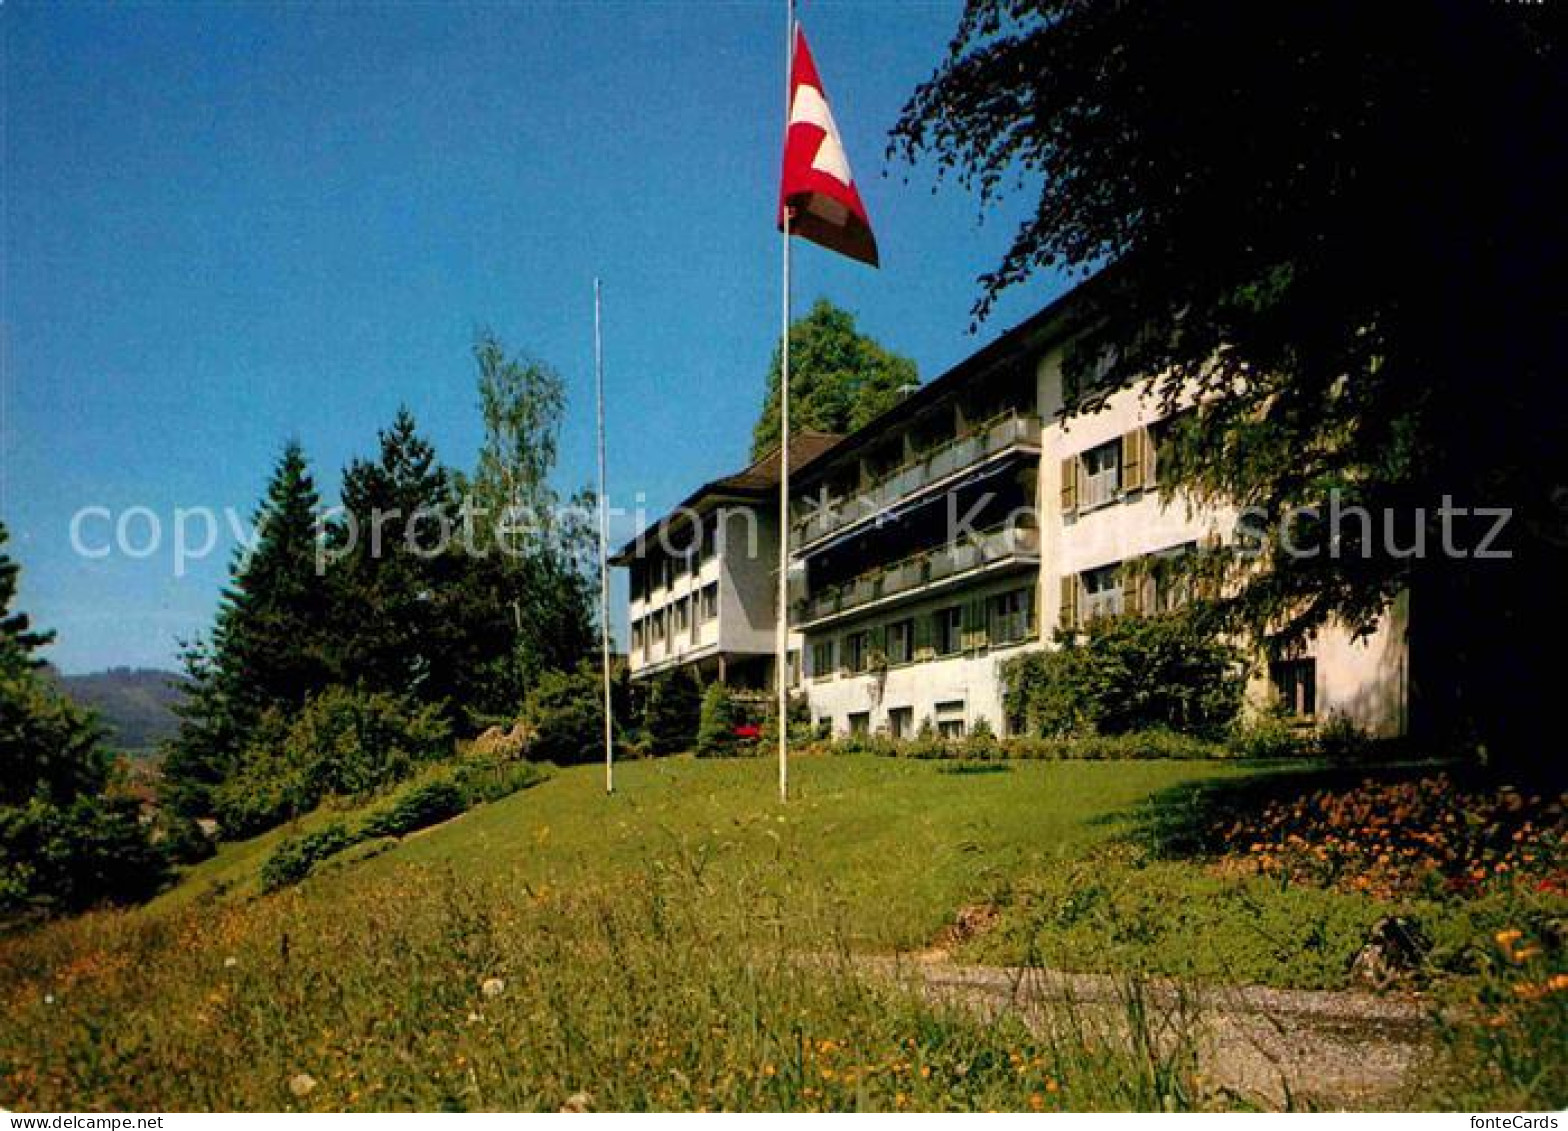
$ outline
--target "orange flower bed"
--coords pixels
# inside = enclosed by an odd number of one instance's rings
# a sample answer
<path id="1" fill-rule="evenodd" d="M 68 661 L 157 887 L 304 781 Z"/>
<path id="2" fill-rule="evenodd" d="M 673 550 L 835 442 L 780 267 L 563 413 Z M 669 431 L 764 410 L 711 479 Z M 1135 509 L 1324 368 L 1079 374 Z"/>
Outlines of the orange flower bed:
<path id="1" fill-rule="evenodd" d="M 1502 886 L 1523 886 L 1545 894 L 1568 895 L 1566 795 L 1545 798 L 1506 787 L 1486 792 L 1461 789 L 1447 774 L 1383 784 L 1369 779 L 1351 790 L 1314 792 L 1288 802 L 1270 802 L 1256 818 L 1240 820 L 1225 833 L 1230 867 L 1243 860 L 1261 872 L 1296 881 L 1363 892 L 1386 898 L 1408 894 L 1476 894 Z"/>

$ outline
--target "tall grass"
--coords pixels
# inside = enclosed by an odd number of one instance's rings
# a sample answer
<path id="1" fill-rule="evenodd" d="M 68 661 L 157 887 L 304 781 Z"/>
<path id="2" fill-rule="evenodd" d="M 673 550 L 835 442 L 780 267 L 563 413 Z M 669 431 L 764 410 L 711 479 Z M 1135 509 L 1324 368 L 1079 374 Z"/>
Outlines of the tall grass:
<path id="1" fill-rule="evenodd" d="M 558 891 L 504 878 L 473 879 L 442 866 L 408 865 L 368 877 L 326 874 L 294 889 L 238 906 L 189 907 L 165 916 L 99 913 L 0 943 L 0 1103 L 19 1109 L 557 1109 L 1017 1109 L 1162 1107 L 1194 1093 L 1172 1082 L 1182 1061 L 1146 1040 L 1060 1024 L 1031 1030 L 1016 1018 L 986 1019 L 856 975 L 835 922 L 780 921 L 766 904 L 751 904 L 752 883 L 712 879 L 697 860 L 649 871 L 636 889 Z"/>

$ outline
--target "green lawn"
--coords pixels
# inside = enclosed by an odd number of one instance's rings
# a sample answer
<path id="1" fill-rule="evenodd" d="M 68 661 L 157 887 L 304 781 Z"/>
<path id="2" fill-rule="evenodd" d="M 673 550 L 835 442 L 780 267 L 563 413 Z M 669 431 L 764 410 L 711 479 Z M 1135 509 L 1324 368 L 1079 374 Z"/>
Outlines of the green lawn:
<path id="1" fill-rule="evenodd" d="M 0 1106 L 28 1109 L 528 1108 L 1051 1109 L 1226 1107 L 1236 1098 L 1207 1092 L 1194 1072 L 1189 1031 L 1149 1044 L 1150 1017 L 1130 1012 L 1125 1028 L 1086 1031 L 1070 1013 L 1033 1032 L 1011 1019 L 988 1021 L 866 978 L 842 954 L 951 944 L 961 960 L 1044 963 L 1062 968 L 1319 986 L 1338 985 L 1368 925 L 1389 911 L 1419 912 L 1441 947 L 1474 954 L 1520 907 L 1453 903 L 1394 908 L 1357 896 L 1217 872 L 1206 859 L 1165 856 L 1157 846 L 1203 822 L 1204 800 L 1229 788 L 1286 782 L 1281 770 L 1211 762 L 1037 762 L 960 773 L 949 763 L 844 756 L 797 759 L 790 803 L 777 802 L 772 761 L 667 759 L 620 766 L 616 796 L 604 796 L 599 766 L 568 768 L 542 784 L 405 839 L 367 842 L 325 863 L 300 886 L 262 896 L 260 866 L 290 829 L 228 847 L 147 908 L 83 916 L 0 938 Z M 1464 1083 L 1446 1105 L 1524 1107 L 1563 1088 L 1537 1071 L 1559 1015 L 1524 1026 L 1481 1030 L 1493 1044 L 1466 1054 Z M 958 940 L 943 931 L 959 908 L 979 902 L 995 909 L 993 929 Z M 346 815 L 326 812 L 300 822 L 307 829 Z"/>
<path id="2" fill-rule="evenodd" d="M 602 766 L 569 767 L 544 784 L 407 839 L 394 849 L 353 865 L 356 872 L 390 870 L 406 863 L 449 865 L 469 876 L 501 878 L 537 889 L 588 886 L 602 890 L 640 881 L 651 868 L 705 869 L 711 878 L 749 877 L 756 898 L 786 899 L 796 909 L 831 907 L 858 943 L 879 948 L 924 945 L 962 903 L 990 898 L 1026 877 L 1051 874 L 1127 828 L 1147 798 L 1181 786 L 1236 777 L 1244 771 L 1213 762 L 1021 763 L 988 773 L 952 773 L 950 765 L 859 756 L 799 758 L 792 764 L 792 798 L 779 805 L 772 759 L 705 761 L 685 757 L 625 763 L 617 769 L 617 794 L 605 796 Z M 260 865 L 285 832 L 226 847 L 154 906 L 176 906 L 215 888 L 254 895 Z M 317 813 L 300 824 L 305 830 L 323 824 L 331 815 Z"/>

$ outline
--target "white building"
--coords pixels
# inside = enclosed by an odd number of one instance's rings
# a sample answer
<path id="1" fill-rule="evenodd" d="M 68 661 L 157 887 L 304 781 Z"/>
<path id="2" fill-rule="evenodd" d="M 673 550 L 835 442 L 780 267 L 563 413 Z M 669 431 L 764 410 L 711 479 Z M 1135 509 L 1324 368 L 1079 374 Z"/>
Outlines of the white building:
<path id="1" fill-rule="evenodd" d="M 1208 539 L 1231 539 L 1238 516 L 1228 508 L 1197 508 L 1160 500 L 1158 451 L 1162 419 L 1158 398 L 1135 390 L 1119 391 L 1099 413 L 1066 417 L 1062 373 L 1063 345 L 1069 329 L 1069 295 L 929 384 L 792 475 L 792 547 L 804 567 L 805 585 L 792 613 L 804 642 L 805 686 L 814 718 L 840 732 L 869 728 L 903 736 L 929 719 L 944 734 L 961 734 L 983 717 L 998 733 L 1005 729 L 999 663 L 1023 650 L 1047 647 L 1059 627 L 1073 628 L 1096 616 L 1156 611 L 1181 599 L 1127 564 L 1184 552 Z M 1253 703 L 1278 700 L 1303 717 L 1341 715 L 1379 735 L 1404 732 L 1408 655 L 1402 601 L 1370 638 L 1357 641 L 1343 630 L 1325 630 L 1303 654 L 1271 663 L 1261 658 L 1250 690 Z"/>
<path id="2" fill-rule="evenodd" d="M 761 690 L 771 686 L 776 646 L 779 463 L 777 448 L 742 471 L 706 484 L 610 557 L 611 564 L 629 569 L 630 590 L 628 662 L 632 678 L 642 678 L 689 665 L 703 680 L 718 679 L 738 688 Z M 791 467 L 804 465 L 835 443 L 838 437 L 808 432 L 791 437 Z"/>
<path id="3" fill-rule="evenodd" d="M 1142 571 L 1127 566 L 1235 535 L 1234 510 L 1162 501 L 1159 490 L 1160 404 L 1140 390 L 1119 391 L 1098 413 L 1066 416 L 1062 366 L 1074 295 L 1067 295 L 846 438 L 807 434 L 791 445 L 791 666 L 816 720 L 838 732 L 869 730 L 909 736 L 928 719 L 943 734 L 961 735 L 983 717 L 999 733 L 1005 729 L 999 664 L 1023 651 L 1049 647 L 1059 627 L 1074 628 L 1097 616 L 1153 612 L 1179 601 Z M 757 689 L 771 683 L 776 592 L 778 467 L 776 453 L 740 474 L 708 484 L 611 560 L 632 570 L 630 657 L 634 677 L 693 663 L 702 675 Z M 1371 637 L 1355 641 L 1343 630 L 1324 631 L 1300 656 L 1258 661 L 1249 694 L 1254 704 L 1277 700 L 1302 717 L 1341 715 L 1379 735 L 1405 732 L 1408 698 L 1407 602 L 1401 600 Z"/>

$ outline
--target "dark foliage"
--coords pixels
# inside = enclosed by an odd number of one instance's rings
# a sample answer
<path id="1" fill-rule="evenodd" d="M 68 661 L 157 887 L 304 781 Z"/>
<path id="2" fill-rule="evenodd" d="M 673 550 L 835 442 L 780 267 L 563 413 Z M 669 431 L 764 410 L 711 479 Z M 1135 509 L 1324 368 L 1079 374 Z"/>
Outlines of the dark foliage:
<path id="1" fill-rule="evenodd" d="M 643 726 L 649 753 L 656 756 L 683 752 L 692 749 L 696 741 L 703 692 L 689 669 L 681 668 L 654 676 L 649 680 L 643 704 Z"/>
<path id="2" fill-rule="evenodd" d="M 1214 741 L 1227 735 L 1242 705 L 1245 676 L 1240 654 L 1197 615 L 1169 614 L 1161 616 L 1100 618 L 1089 625 L 1086 634 L 1061 639 L 1057 650 L 1018 656 L 1003 665 L 1004 703 L 1011 732 L 1043 738 L 1094 734 L 1113 735 L 1162 729 Z"/>
<path id="3" fill-rule="evenodd" d="M 30 910 L 49 912 L 75 910 L 103 902 L 127 902 L 144 898 L 161 886 L 167 871 L 163 857 L 151 844 L 135 801 L 118 794 L 110 758 L 100 745 L 98 725 L 44 676 L 36 653 L 52 636 L 33 630 L 27 616 L 13 608 L 19 568 L 4 551 L 8 532 L 0 523 L 0 914 L 10 915 Z"/>
<path id="4" fill-rule="evenodd" d="M 858 330 L 853 315 L 823 298 L 816 301 L 807 315 L 793 323 L 790 329 L 792 429 L 844 434 L 860 427 L 896 404 L 919 379 L 914 361 L 892 352 Z M 778 445 L 780 437 L 779 396 L 781 360 L 776 348 L 768 374 L 767 392 L 760 417 L 754 427 L 752 456 L 759 459 Z"/>
<path id="5" fill-rule="evenodd" d="M 1450 732 L 1468 725 L 1493 752 L 1529 751 L 1557 696 L 1553 655 L 1568 623 L 1564 507 L 1568 452 L 1551 423 L 1568 419 L 1561 265 L 1568 257 L 1560 202 L 1568 197 L 1568 160 L 1562 147 L 1568 92 L 1559 9 L 1479 0 L 1416 7 L 1337 0 L 1308 3 L 1119 4 L 1087 0 L 971 0 L 944 64 L 912 97 L 893 135 L 892 149 L 909 158 L 928 153 L 988 202 L 1011 190 L 1036 193 L 1036 206 L 998 268 L 982 280 L 981 317 L 998 294 L 1046 270 L 1101 273 L 1081 294 L 1082 327 L 1066 365 L 1078 411 L 1093 411 L 1109 392 L 1159 376 L 1165 394 L 1195 388 L 1208 398 L 1175 432 L 1164 460 L 1166 487 L 1256 507 L 1269 529 L 1260 562 L 1229 561 L 1242 585 L 1221 610 L 1284 647 L 1333 620 L 1364 628 L 1404 589 L 1412 592 L 1415 724 Z M 1459 508 L 1511 508 L 1514 517 L 1494 549 L 1511 552 L 1510 561 L 1443 554 L 1445 496 Z M 1335 497 L 1375 517 L 1331 529 L 1323 514 L 1287 516 Z M 1488 517 L 1447 519 L 1452 545 L 1473 552 L 1493 523 Z M 1312 554 L 1291 554 L 1279 536 L 1282 522 Z M 1399 552 L 1423 535 L 1426 555 Z"/>

